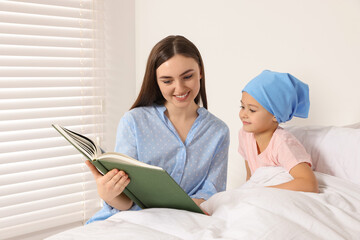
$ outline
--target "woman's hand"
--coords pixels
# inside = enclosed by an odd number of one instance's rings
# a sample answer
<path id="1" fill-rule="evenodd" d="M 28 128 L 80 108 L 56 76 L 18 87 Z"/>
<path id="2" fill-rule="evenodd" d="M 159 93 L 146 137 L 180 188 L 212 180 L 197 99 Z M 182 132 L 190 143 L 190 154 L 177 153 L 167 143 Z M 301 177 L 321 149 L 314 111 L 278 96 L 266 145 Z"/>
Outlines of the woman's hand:
<path id="1" fill-rule="evenodd" d="M 122 193 L 125 188 L 130 182 L 130 180 L 125 172 L 114 169 L 110 171 L 106 174 L 104 176 L 99 173 L 95 167 L 91 164 L 89 160 L 85 162 L 89 168 L 93 175 L 96 181 L 98 193 L 100 197 L 106 202 L 113 207 L 117 208 L 119 210 L 128 210 L 132 206 L 132 202 L 126 195 Z"/>
<path id="2" fill-rule="evenodd" d="M 205 200 L 203 199 L 198 199 L 192 198 L 192 199 L 199 207 L 206 215 L 210 216 L 204 209 L 200 207 L 201 203 L 205 202 Z"/>

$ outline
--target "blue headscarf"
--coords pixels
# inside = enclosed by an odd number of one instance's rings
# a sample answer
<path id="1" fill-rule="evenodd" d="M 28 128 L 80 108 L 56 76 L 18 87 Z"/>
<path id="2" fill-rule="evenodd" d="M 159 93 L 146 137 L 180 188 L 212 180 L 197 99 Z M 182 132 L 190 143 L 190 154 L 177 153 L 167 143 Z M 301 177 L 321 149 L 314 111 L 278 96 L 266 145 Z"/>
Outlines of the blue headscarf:
<path id="1" fill-rule="evenodd" d="M 302 82 L 290 74 L 288 73 L 281 73 L 268 70 L 264 70 L 261 74 L 257 76 L 248 83 L 243 90 L 249 94 L 270 113 L 275 116 L 278 122 L 281 123 L 291 120 L 293 116 L 307 119 L 310 105 L 309 96 L 309 89 L 308 85 Z"/>

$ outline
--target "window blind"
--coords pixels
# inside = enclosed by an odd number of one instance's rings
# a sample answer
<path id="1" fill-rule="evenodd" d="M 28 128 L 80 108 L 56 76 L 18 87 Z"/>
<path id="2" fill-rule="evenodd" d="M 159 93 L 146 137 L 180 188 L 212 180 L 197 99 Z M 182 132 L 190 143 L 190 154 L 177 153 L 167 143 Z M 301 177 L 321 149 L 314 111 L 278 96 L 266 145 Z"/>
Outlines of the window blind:
<path id="1" fill-rule="evenodd" d="M 94 139 L 101 144 L 104 140 L 102 135 L 103 117 L 102 105 L 104 97 L 101 76 L 100 40 L 98 10 L 93 0 L 28 0 L 26 1 L 0 1 L 0 239 L 20 238 L 26 234 L 43 231 L 63 225 L 84 223 L 100 206 L 95 183 L 91 174 L 84 163 L 84 157 L 51 127 L 51 123 L 57 123 Z"/>

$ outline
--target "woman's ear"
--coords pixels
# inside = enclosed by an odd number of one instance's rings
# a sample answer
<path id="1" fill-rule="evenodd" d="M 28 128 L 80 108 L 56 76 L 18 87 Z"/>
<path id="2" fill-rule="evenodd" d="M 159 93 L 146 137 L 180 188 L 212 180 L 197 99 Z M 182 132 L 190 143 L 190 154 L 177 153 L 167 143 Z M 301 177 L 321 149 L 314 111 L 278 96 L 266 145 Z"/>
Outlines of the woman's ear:
<path id="1" fill-rule="evenodd" d="M 273 122 L 277 122 L 277 120 L 275 116 L 273 116 L 273 120 L 272 118 Z"/>

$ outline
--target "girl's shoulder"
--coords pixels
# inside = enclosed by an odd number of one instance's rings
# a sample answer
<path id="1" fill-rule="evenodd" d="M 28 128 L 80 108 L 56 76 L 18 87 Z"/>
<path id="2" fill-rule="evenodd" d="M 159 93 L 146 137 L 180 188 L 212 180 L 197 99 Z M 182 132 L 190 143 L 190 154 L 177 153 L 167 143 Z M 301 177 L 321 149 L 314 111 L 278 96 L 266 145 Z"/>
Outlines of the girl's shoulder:
<path id="1" fill-rule="evenodd" d="M 279 126 L 275 131 L 273 135 L 274 136 L 275 136 L 280 139 L 286 140 L 287 139 L 295 138 L 295 136 L 291 133 L 283 128 Z"/>
<path id="2" fill-rule="evenodd" d="M 279 126 L 276 130 L 273 135 L 273 139 L 274 145 L 279 146 L 284 146 L 283 144 L 294 147 L 300 146 L 302 145 L 292 133 L 286 130 Z"/>

